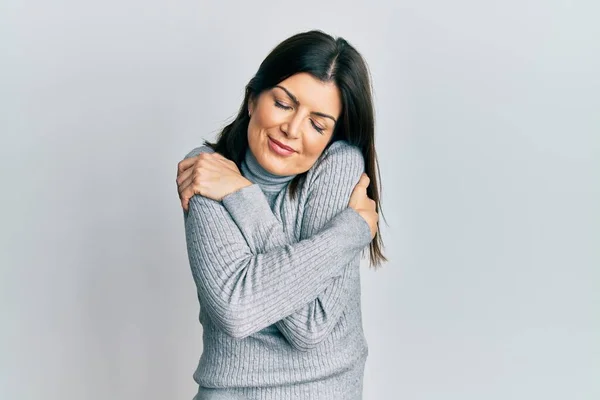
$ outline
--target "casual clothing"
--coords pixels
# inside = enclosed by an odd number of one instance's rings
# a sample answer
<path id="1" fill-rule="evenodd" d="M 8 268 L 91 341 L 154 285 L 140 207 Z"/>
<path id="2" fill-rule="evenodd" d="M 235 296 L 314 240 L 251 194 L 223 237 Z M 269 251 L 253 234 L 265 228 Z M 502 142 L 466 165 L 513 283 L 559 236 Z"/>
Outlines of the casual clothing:
<path id="1" fill-rule="evenodd" d="M 299 186 L 294 199 L 288 195 L 289 183 L 294 176 L 275 176 L 262 168 L 248 148 L 241 166 L 241 174 L 253 183 L 226 196 L 219 202 L 197 194 L 190 199 L 188 212 L 184 212 L 188 256 L 200 303 L 200 321 L 203 327 L 203 351 L 193 379 L 200 385 L 196 400 L 240 399 L 283 400 L 301 399 L 328 400 L 362 400 L 363 375 L 368 349 L 362 326 L 360 288 L 360 255 L 371 241 L 370 227 L 364 218 L 348 205 L 349 197 L 365 169 L 361 150 L 340 139 L 329 146 L 307 173 L 305 182 Z M 187 154 L 186 158 L 213 151 L 209 146 L 200 146 Z"/>

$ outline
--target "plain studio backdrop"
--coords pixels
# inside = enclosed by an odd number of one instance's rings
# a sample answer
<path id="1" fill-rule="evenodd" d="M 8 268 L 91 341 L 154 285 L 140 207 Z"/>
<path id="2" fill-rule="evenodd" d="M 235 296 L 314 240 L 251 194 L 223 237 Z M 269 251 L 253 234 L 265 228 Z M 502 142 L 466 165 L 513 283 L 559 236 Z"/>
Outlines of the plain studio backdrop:
<path id="1" fill-rule="evenodd" d="M 47 399 L 191 399 L 197 388 L 192 379 L 202 348 L 197 299 L 187 257 L 183 219 L 175 182 L 177 162 L 204 139 L 211 139 L 239 108 L 244 87 L 270 49 L 296 32 L 314 29 L 345 37 L 364 54 L 372 73 L 377 114 L 377 141 L 383 185 L 382 230 L 390 262 L 377 272 L 362 268 L 364 327 L 370 351 L 365 374 L 364 399 L 458 400 L 600 399 L 600 35 L 598 2 L 536 1 L 312 1 L 290 2 L 104 1 L 7 1 L 0 6 L 1 255 L 0 259 L 0 397 L 4 400 Z"/>

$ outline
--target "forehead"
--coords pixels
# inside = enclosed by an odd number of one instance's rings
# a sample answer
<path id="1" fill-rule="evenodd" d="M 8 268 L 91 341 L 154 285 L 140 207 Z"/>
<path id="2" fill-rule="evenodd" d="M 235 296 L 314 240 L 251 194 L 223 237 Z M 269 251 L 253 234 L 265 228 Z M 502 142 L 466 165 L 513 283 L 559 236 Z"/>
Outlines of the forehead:
<path id="1" fill-rule="evenodd" d="M 307 107 L 312 112 L 320 112 L 332 115 L 337 118 L 341 110 L 341 96 L 339 90 L 334 82 L 323 82 L 306 73 L 297 73 L 277 84 L 284 87 L 294 95 L 303 107 Z M 276 86 L 273 90 L 277 93 L 287 97 L 286 92 Z"/>

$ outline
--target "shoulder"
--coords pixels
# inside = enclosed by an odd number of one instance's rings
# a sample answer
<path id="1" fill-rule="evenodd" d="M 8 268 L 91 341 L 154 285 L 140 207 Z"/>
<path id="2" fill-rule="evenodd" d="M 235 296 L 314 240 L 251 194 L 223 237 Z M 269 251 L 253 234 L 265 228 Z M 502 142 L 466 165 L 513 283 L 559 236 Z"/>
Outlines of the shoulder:
<path id="1" fill-rule="evenodd" d="M 222 205 L 217 201 L 199 194 L 193 194 L 189 201 L 189 210 L 195 210 L 195 215 L 201 212 L 204 218 L 208 218 L 215 213 L 220 211 Z M 210 147 L 206 145 L 202 145 L 194 148 L 185 155 L 184 159 L 191 158 L 203 153 L 214 153 L 215 151 Z M 184 212 L 184 216 L 187 222 L 187 218 L 190 213 L 188 212 Z"/>
<path id="2" fill-rule="evenodd" d="M 215 209 L 219 207 L 220 203 L 207 197 L 197 194 L 193 194 L 189 201 L 191 211 L 192 208 L 198 212 L 198 210 L 210 210 L 215 211 Z M 202 146 L 195 147 L 184 156 L 184 160 L 185 159 L 191 158 L 203 153 L 214 153 L 214 150 L 210 147 L 206 145 L 200 145 Z M 185 212 L 184 215 L 187 219 L 188 212 Z"/>
<path id="3" fill-rule="evenodd" d="M 324 150 L 311 169 L 315 175 L 325 170 L 330 171 L 349 171 L 353 170 L 363 172 L 365 166 L 364 157 L 360 148 L 357 146 L 351 144 L 345 140 L 337 140 L 331 144 L 328 148 Z"/>
<path id="4" fill-rule="evenodd" d="M 186 154 L 184 158 L 185 159 L 189 158 L 194 157 L 202 153 L 214 153 L 214 150 L 210 147 L 206 145 L 202 145 L 193 149 Z"/>
<path id="5" fill-rule="evenodd" d="M 337 186 L 354 187 L 359 180 L 361 175 L 365 170 L 365 164 L 362 152 L 358 146 L 352 145 L 345 140 L 338 140 L 330 145 L 319 157 L 315 163 L 308 172 L 306 179 L 310 186 L 318 186 L 335 184 Z"/>

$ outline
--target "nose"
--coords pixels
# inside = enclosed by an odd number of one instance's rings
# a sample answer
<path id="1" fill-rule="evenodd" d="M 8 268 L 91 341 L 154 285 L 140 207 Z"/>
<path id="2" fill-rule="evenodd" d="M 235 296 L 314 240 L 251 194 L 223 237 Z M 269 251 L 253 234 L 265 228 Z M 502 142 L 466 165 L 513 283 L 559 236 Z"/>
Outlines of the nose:
<path id="1" fill-rule="evenodd" d="M 298 114 L 295 115 L 281 125 L 281 129 L 290 139 L 294 139 L 299 137 L 301 133 L 301 129 L 302 117 Z"/>

